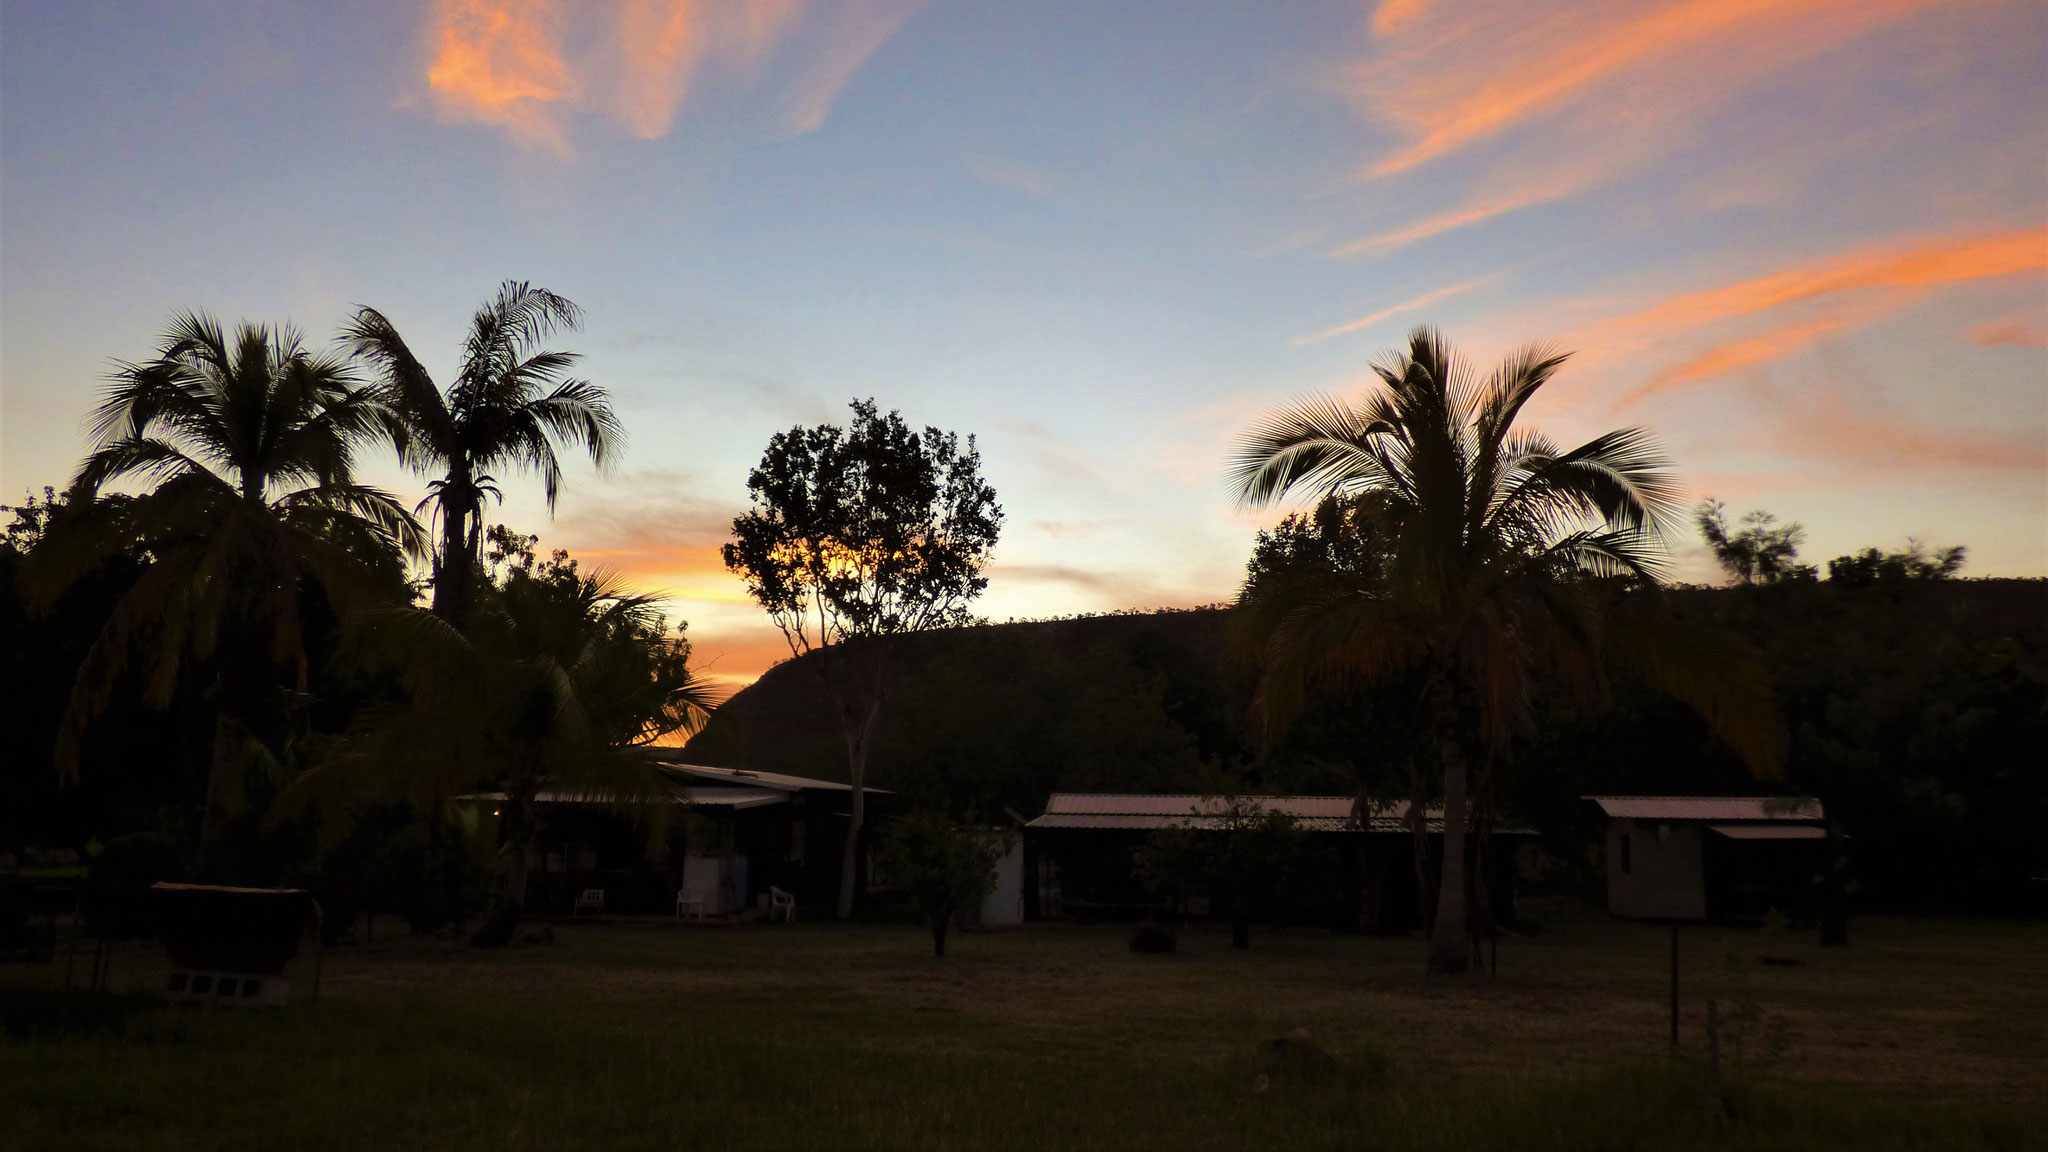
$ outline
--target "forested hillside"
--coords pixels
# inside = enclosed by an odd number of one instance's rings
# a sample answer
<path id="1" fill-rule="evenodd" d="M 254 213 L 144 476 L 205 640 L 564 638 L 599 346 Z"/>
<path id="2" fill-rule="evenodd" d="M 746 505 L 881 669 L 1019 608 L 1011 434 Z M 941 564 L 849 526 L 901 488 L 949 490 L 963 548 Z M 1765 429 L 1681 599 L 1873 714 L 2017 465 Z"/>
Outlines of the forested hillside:
<path id="1" fill-rule="evenodd" d="M 2033 579 L 1846 583 L 1825 581 L 1670 592 L 1680 614 L 1713 620 L 1744 635 L 1767 656 L 1792 743 L 1785 780 L 1756 782 L 1684 707 L 1628 681 L 1615 682 L 1604 710 L 1545 700 L 1539 732 L 1494 763 L 1500 807 L 1543 829 L 1555 856 L 1583 855 L 1585 793 L 1742 793 L 1800 791 L 1821 795 L 1851 836 L 1866 905 L 1995 910 L 2038 904 L 2048 867 L 2038 830 L 2048 823 L 2048 775 L 2036 765 L 2048 736 L 2048 582 Z M 1417 739 L 1416 704 L 1390 689 L 1328 693 L 1269 748 L 1249 718 L 1252 677 L 1234 656 L 1227 610 L 1207 609 L 981 626 L 904 639 L 872 759 L 873 786 L 903 792 L 907 801 L 992 814 L 1007 808 L 1030 817 L 1051 790 L 1208 791 L 1224 785 L 1275 792 L 1408 794 Z M 784 662 L 730 701 L 687 751 L 704 763 L 841 777 L 845 756 L 827 696 L 804 660 Z"/>

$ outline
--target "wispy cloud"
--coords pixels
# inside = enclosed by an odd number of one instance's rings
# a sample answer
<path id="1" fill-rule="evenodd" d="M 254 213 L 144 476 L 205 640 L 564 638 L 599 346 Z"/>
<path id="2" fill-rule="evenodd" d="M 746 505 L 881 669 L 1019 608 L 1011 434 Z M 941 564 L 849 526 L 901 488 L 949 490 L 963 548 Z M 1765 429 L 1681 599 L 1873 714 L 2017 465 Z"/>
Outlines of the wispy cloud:
<path id="1" fill-rule="evenodd" d="M 802 133 L 818 129 L 857 72 L 919 6 L 919 0 L 839 0 L 835 3 L 783 0 L 436 0 L 430 25 L 428 83 L 444 115 L 501 126 L 518 143 L 567 155 L 570 112 L 613 114 L 633 136 L 653 140 L 670 132 L 694 85 L 715 65 L 730 80 L 751 84 L 778 53 L 790 58 L 789 83 L 777 99 L 786 129 Z"/>
<path id="2" fill-rule="evenodd" d="M 1055 174 L 1041 167 L 1017 160 L 980 154 L 970 154 L 963 158 L 963 165 L 971 176 L 984 184 L 1020 194 L 1031 199 L 1050 203 L 1056 198 Z"/>
<path id="3" fill-rule="evenodd" d="M 1894 241 L 1866 250 L 1670 299 L 1627 319 L 1625 323 L 1650 327 L 1687 326 L 1749 314 L 1816 297 L 1867 288 L 1935 285 L 2048 268 L 2048 230 L 2024 229 L 1902 245 Z"/>
<path id="4" fill-rule="evenodd" d="M 1345 244 L 1331 250 L 1327 255 L 1339 259 L 1382 254 L 1455 229 L 1475 224 L 1537 204 L 1563 197 L 1579 189 L 1574 185 L 1547 185 L 1524 189 L 1504 195 L 1485 199 L 1361 240 Z"/>
<path id="5" fill-rule="evenodd" d="M 923 0 L 839 0 L 825 49 L 814 56 L 795 82 L 785 105 L 787 125 L 799 135 L 820 129 L 842 93 L 862 67 L 923 4 Z"/>
<path id="6" fill-rule="evenodd" d="M 1433 290 L 1409 300 L 1308 336 L 1295 338 L 1292 343 L 1299 346 L 1315 343 L 1368 328 L 1394 316 L 1424 308 L 1477 287 L 1495 282 L 1500 278 L 1500 273 L 1492 273 L 1462 282 Z"/>
<path id="7" fill-rule="evenodd" d="M 621 18 L 622 75 L 621 108 L 631 132 L 644 139 L 659 138 L 668 132 L 706 45 L 706 31 L 696 0 L 624 0 Z"/>
<path id="8" fill-rule="evenodd" d="M 1198 590 L 1166 586 L 1145 575 L 1056 564 L 998 564 L 990 572 L 992 582 L 1060 585 L 1094 597 L 1097 609 L 1192 607 L 1216 602 L 1232 595 L 1232 588 Z"/>
<path id="9" fill-rule="evenodd" d="M 2048 347 L 2048 324 L 2037 315 L 2019 314 L 1974 326 L 1969 331 L 1969 337 L 1973 342 L 1985 347 L 2012 346 Z"/>
<path id="10" fill-rule="evenodd" d="M 1612 107 L 1613 118 L 1654 126 L 1674 107 L 1689 107 L 1700 85 L 1673 81 L 1710 81 L 1718 91 L 1934 4 L 1935 0 L 1683 0 L 1651 6 L 1637 3 L 1547 7 L 1482 4 L 1440 13 L 1430 47 L 1365 66 L 1354 93 L 1372 114 L 1397 126 L 1410 139 L 1369 166 L 1367 176 L 1380 177 L 1405 171 L 1579 103 L 1615 99 L 1612 89 L 1654 67 L 1663 93 L 1679 93 L 1671 106 L 1638 98 Z"/>
<path id="11" fill-rule="evenodd" d="M 1396 31 L 1401 25 L 1409 23 L 1422 14 L 1428 0 L 1379 0 L 1374 9 L 1372 28 L 1375 34 L 1386 35 Z"/>
<path id="12" fill-rule="evenodd" d="M 2027 229 L 1904 243 L 1892 242 L 1702 291 L 1676 296 L 1645 309 L 1595 326 L 1589 345 L 1620 343 L 1634 348 L 1669 342 L 1709 326 L 1801 304 L 1844 298 L 1825 312 L 1780 323 L 1767 331 L 1745 335 L 1697 354 L 1624 395 L 1619 406 L 1741 368 L 1782 358 L 1830 335 L 1862 327 L 1907 305 L 1923 291 L 1947 285 L 2048 269 L 2048 231 Z"/>
<path id="13" fill-rule="evenodd" d="M 2037 435 L 2002 435 L 1991 432 L 1943 428 L 1896 413 L 1872 397 L 1867 387 L 1852 391 L 1837 374 L 1804 397 L 1788 399 L 1777 408 L 1775 427 L 1770 434 L 1775 448 L 1786 457 L 1852 465 L 1869 472 L 1893 475 L 1903 471 L 2041 474 L 2048 466 L 2048 444 Z"/>

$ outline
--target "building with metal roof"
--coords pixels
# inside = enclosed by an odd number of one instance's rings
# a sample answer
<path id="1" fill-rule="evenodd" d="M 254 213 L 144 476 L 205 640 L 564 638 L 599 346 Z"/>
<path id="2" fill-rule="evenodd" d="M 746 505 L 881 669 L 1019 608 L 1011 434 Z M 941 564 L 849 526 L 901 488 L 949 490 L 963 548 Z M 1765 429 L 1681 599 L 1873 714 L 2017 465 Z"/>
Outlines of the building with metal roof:
<path id="1" fill-rule="evenodd" d="M 1238 796 L 1063 792 L 1050 795 L 1043 813 L 1025 824 L 1028 915 L 1034 918 L 1126 919 L 1156 914 L 1163 906 L 1135 875 L 1134 854 L 1154 833 L 1176 828 L 1221 832 L 1230 826 L 1232 805 L 1241 813 L 1283 812 L 1311 836 L 1309 865 L 1298 870 L 1278 914 L 1293 921 L 1349 930 L 1401 931 L 1421 921 L 1415 887 L 1415 833 L 1409 801 L 1363 801 L 1353 796 Z M 1487 905 L 1505 919 L 1512 919 L 1514 855 L 1520 839 L 1533 834 L 1526 827 L 1497 825 L 1491 829 L 1497 859 Z M 1424 835 L 1436 844 L 1444 828 L 1444 812 L 1439 806 L 1424 811 Z M 1467 849 L 1478 852 L 1477 837 Z"/>
<path id="2" fill-rule="evenodd" d="M 616 794 L 543 788 L 535 797 L 544 824 L 529 861 L 529 904 L 536 912 L 568 914 L 593 890 L 604 893 L 600 907 L 608 914 L 671 914 L 680 907 L 712 916 L 758 906 L 774 887 L 794 894 L 801 905 L 829 905 L 838 891 L 851 790 L 847 783 L 778 773 L 695 765 L 684 760 L 679 748 L 650 748 L 641 753 L 666 786 L 625 805 Z M 870 822 L 887 814 L 892 793 L 867 788 Z M 503 794 L 479 793 L 466 799 L 487 803 L 502 800 Z M 863 851 L 855 866 L 866 865 Z"/>
<path id="3" fill-rule="evenodd" d="M 1661 921 L 1689 921 L 1760 916 L 1773 909 L 1799 917 L 1811 908 L 1810 882 L 1827 838 L 1823 806 L 1813 797 L 1602 796 L 1583 796 L 1607 818 L 1605 844 L 1608 909 L 1615 915 Z"/>

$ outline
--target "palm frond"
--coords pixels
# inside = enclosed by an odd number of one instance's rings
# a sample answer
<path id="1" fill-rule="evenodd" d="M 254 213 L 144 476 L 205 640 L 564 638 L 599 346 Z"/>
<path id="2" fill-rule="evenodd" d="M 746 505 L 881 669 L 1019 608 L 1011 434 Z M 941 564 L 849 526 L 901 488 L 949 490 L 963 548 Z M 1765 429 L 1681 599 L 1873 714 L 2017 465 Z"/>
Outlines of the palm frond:
<path id="1" fill-rule="evenodd" d="M 1385 458 L 1373 451 L 1372 438 L 1394 431 L 1390 425 L 1335 398 L 1326 396 L 1305 398 L 1263 419 L 1244 437 L 1228 471 L 1240 505 L 1264 507 L 1303 487 L 1320 496 L 1369 485 L 1397 483 L 1399 478 L 1389 473 Z"/>

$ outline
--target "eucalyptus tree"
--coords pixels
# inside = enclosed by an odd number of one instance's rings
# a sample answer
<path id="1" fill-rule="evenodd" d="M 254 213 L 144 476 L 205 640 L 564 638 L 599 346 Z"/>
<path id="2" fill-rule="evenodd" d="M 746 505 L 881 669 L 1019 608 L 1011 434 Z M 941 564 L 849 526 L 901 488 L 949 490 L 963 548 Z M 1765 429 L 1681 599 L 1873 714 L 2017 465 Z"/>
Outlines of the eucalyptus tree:
<path id="1" fill-rule="evenodd" d="M 1694 522 L 1725 572 L 1742 585 L 1771 584 L 1786 580 L 1813 579 L 1817 572 L 1813 566 L 1797 564 L 1798 550 L 1805 537 L 1805 527 L 1797 522 L 1778 526 L 1775 515 L 1758 509 L 1743 517 L 1740 528 L 1731 531 L 1725 519 L 1725 507 L 1719 500 L 1705 499 L 1694 508 Z"/>
<path id="2" fill-rule="evenodd" d="M 808 655 L 832 702 L 846 748 L 851 798 L 836 915 L 851 917 L 865 804 L 866 761 L 888 690 L 890 637 L 968 623 L 968 604 L 986 588 L 985 568 L 999 533 L 1003 513 L 983 476 L 975 440 L 931 427 L 914 433 L 896 411 L 883 416 L 869 399 L 855 402 L 849 427 L 826 424 L 776 433 L 747 482 L 754 507 L 734 521 L 734 540 L 722 549 L 726 567 L 741 577 L 785 638 L 793 657 Z"/>
<path id="3" fill-rule="evenodd" d="M 676 795 L 670 783 L 635 749 L 699 728 L 715 702 L 715 692 L 690 666 L 691 649 L 680 628 L 671 632 L 654 598 L 625 589 L 612 575 L 584 573 L 559 551 L 551 562 L 511 568 L 502 583 L 487 585 L 461 629 L 430 611 L 405 606 L 359 613 L 344 627 L 338 659 L 346 670 L 394 678 L 397 698 L 364 708 L 336 751 L 281 798 L 281 810 L 294 813 L 318 798 L 346 807 L 352 801 L 401 799 L 425 807 L 483 787 L 496 792 L 501 878 L 492 913 L 474 939 L 482 945 L 507 942 L 525 909 L 528 854 L 543 826 L 542 789 L 627 809 L 653 804 L 663 811 Z"/>
<path id="4" fill-rule="evenodd" d="M 308 660 L 299 600 L 310 582 L 341 611 L 404 596 L 403 560 L 426 553 L 427 542 L 417 523 L 390 495 L 352 480 L 351 465 L 388 416 L 377 397 L 358 386 L 344 361 L 308 352 L 296 330 L 243 323 L 231 335 L 204 312 L 175 316 L 150 361 L 119 364 L 90 422 L 91 450 L 72 481 L 64 516 L 54 518 L 22 567 L 25 590 L 42 605 L 111 556 L 140 547 L 148 566 L 113 611 L 80 667 L 56 746 L 60 772 L 75 776 L 82 737 L 129 665 L 140 664 L 148 703 L 167 708 L 183 682 L 199 679 L 215 720 L 204 818 L 235 799 L 240 769 L 275 753 L 286 721 L 307 689 Z"/>
<path id="5" fill-rule="evenodd" d="M 623 449 L 624 432 L 602 387 L 568 375 L 579 356 L 540 346 L 559 329 L 579 329 L 582 311 L 565 297 L 510 279 L 471 317 L 456 374 L 445 390 L 437 385 L 390 320 L 375 308 L 360 307 L 340 335 L 344 346 L 376 370 L 378 399 L 392 415 L 391 430 L 402 461 L 421 474 L 433 474 L 428 501 L 439 518 L 440 542 L 433 561 L 433 611 L 460 626 L 473 604 L 481 552 L 484 502 L 499 497 L 501 472 L 537 472 L 551 514 L 563 482 L 559 448 L 580 447 L 602 468 Z"/>
<path id="6" fill-rule="evenodd" d="M 1252 592 L 1241 601 L 1261 670 L 1260 698 L 1270 724 L 1283 726 L 1311 684 L 1419 676 L 1446 809 L 1441 870 L 1429 955 L 1431 971 L 1462 973 L 1468 963 L 1465 855 L 1469 759 L 1533 728 L 1532 692 L 1545 679 L 1596 702 L 1605 695 L 1607 664 L 1623 662 L 1694 707 L 1759 774 L 1778 770 L 1784 737 L 1761 664 L 1733 638 L 1691 627 L 1659 609 L 1663 533 L 1677 510 L 1675 481 L 1648 432 L 1632 428 L 1606 432 L 1568 450 L 1516 424 L 1524 408 L 1567 359 L 1540 347 L 1522 350 L 1479 381 L 1433 329 L 1419 328 L 1403 350 L 1376 363 L 1377 385 L 1355 403 L 1330 397 L 1305 400 L 1267 417 L 1242 441 L 1231 473 L 1242 503 L 1259 507 L 1298 493 L 1351 500 L 1383 552 L 1372 564 L 1315 568 Z"/>

